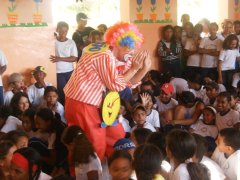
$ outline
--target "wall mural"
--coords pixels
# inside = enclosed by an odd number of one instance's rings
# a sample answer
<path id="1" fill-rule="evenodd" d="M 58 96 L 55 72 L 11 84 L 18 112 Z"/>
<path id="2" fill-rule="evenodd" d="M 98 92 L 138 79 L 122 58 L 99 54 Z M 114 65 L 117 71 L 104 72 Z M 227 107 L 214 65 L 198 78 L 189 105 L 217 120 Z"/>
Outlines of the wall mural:
<path id="1" fill-rule="evenodd" d="M 145 4 L 147 0 L 140 0 L 136 0 L 136 16 L 134 22 L 135 23 L 137 24 L 142 23 L 171 23 L 173 22 L 172 18 L 171 5 L 171 0 L 148 0 L 150 4 L 148 4 L 144 6 L 143 1 L 144 1 Z M 162 11 L 162 7 L 164 6 L 164 11 Z M 149 8 L 150 6 L 150 10 Z M 144 8 L 145 7 L 147 8 Z"/>
<path id="2" fill-rule="evenodd" d="M 240 0 L 234 0 L 234 11 L 235 19 L 240 19 Z"/>
<path id="3" fill-rule="evenodd" d="M 6 8 L 5 7 L 8 9 L 7 16 L 7 21 L 5 22 L 2 21 L 4 15 L 5 15 L 3 10 L 1 11 L 0 12 L 0 28 L 5 28 L 24 27 L 41 27 L 48 26 L 47 22 L 44 22 L 43 20 L 43 16 L 40 10 L 40 7 L 43 2 L 43 0 L 28 0 L 29 6 L 27 6 L 29 9 L 29 11 L 24 11 L 24 18 L 22 18 L 21 20 L 21 16 L 22 14 L 18 12 L 18 7 L 20 0 L 19 2 L 16 0 L 8 0 L 8 3 L 2 4 L 4 5 L 0 7 L 2 8 Z M 28 13 L 27 16 L 30 17 L 31 15 L 31 18 L 25 18 L 26 14 L 27 13 Z M 25 20 L 23 21 L 22 19 L 23 19 Z M 32 11 L 32 15 L 31 13 Z"/>

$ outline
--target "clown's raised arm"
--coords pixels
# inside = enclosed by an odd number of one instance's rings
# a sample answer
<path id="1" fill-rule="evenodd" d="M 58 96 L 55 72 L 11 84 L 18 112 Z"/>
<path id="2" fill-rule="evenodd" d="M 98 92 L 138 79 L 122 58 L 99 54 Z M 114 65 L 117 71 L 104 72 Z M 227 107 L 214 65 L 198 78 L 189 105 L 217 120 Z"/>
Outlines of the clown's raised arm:
<path id="1" fill-rule="evenodd" d="M 82 56 L 68 83 L 67 84 L 64 89 L 66 99 L 65 108 L 65 115 L 69 126 L 70 125 L 79 125 L 85 132 L 87 136 L 92 143 L 99 157 L 103 158 L 106 153 L 109 155 L 113 145 L 117 140 L 122 138 L 125 136 L 121 123 L 114 127 L 100 128 L 101 120 L 98 108 L 100 107 L 103 97 L 103 91 L 107 88 L 113 91 L 120 91 L 134 83 L 138 82 L 147 73 L 151 66 L 151 62 L 147 51 L 143 51 L 134 56 L 134 60 L 130 68 L 124 74 L 120 74 L 117 70 L 116 65 L 116 61 L 123 61 L 125 54 L 132 55 L 135 49 L 139 48 L 143 42 L 142 34 L 138 31 L 137 27 L 128 23 L 117 23 L 117 24 L 109 28 L 105 35 L 105 43 L 91 44 L 85 48 Z"/>

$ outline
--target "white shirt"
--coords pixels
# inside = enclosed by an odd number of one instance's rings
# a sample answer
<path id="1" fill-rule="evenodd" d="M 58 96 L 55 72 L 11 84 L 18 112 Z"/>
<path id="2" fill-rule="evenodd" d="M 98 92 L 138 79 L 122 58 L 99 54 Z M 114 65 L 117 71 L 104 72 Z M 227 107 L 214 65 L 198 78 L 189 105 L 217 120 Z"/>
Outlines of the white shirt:
<path id="1" fill-rule="evenodd" d="M 222 44 L 221 40 L 217 38 L 215 40 L 211 40 L 208 36 L 207 38 L 203 38 L 201 42 L 199 47 L 201 48 L 208 49 L 214 49 L 218 51 L 222 50 L 221 49 Z M 201 67 L 208 68 L 213 68 L 217 67 L 217 65 L 218 57 L 216 56 L 212 56 L 207 54 L 203 54 L 201 63 Z"/>
<path id="2" fill-rule="evenodd" d="M 239 117 L 239 113 L 236 111 L 231 109 L 226 115 L 222 116 L 218 113 L 217 112 L 216 119 L 216 125 L 219 131 L 225 128 L 232 128 L 235 124 L 240 122 Z"/>
<path id="3" fill-rule="evenodd" d="M 197 53 L 196 54 L 192 54 L 192 55 L 188 57 L 187 62 L 187 66 L 200 67 L 201 57 L 201 55 Z M 189 51 L 196 51 L 197 47 L 198 48 L 194 39 L 192 38 L 187 38 L 187 39 L 184 49 L 188 50 Z"/>
<path id="4" fill-rule="evenodd" d="M 9 106 L 12 98 L 14 95 L 15 94 L 11 91 L 6 91 L 4 94 L 4 105 Z"/>
<path id="5" fill-rule="evenodd" d="M 78 57 L 78 53 L 76 45 L 74 41 L 70 39 L 67 40 L 63 42 L 61 42 L 57 40 L 55 42 L 55 55 L 61 57 L 72 57 L 70 56 Z M 59 61 L 60 62 L 56 62 L 56 69 L 57 73 L 64 73 L 73 71 L 74 67 L 74 66 L 73 62 L 69 62 Z"/>
<path id="6" fill-rule="evenodd" d="M 184 91 L 188 91 L 189 89 L 188 84 L 186 80 L 182 78 L 174 78 L 176 77 L 172 78 L 170 81 L 170 83 L 174 88 L 173 98 L 174 97 L 176 97 L 176 94 L 180 94 Z"/>
<path id="7" fill-rule="evenodd" d="M 199 120 L 194 124 L 190 127 L 194 129 L 193 133 L 198 134 L 204 137 L 209 136 L 214 138 L 215 140 L 218 134 L 218 130 L 216 125 L 207 125 L 203 123 L 202 119 Z"/>
<path id="8" fill-rule="evenodd" d="M 153 109 L 152 109 L 150 114 L 146 117 L 146 121 L 152 125 L 152 126 L 156 128 L 160 128 L 160 122 L 159 115 L 158 111 L 157 111 Z"/>
<path id="9" fill-rule="evenodd" d="M 156 130 L 150 123 L 146 122 L 145 122 L 143 126 L 143 128 L 145 128 L 151 130 L 152 132 L 156 132 Z M 135 125 L 132 129 L 131 131 L 133 132 L 136 128 L 137 130 L 137 125 Z"/>
<path id="10" fill-rule="evenodd" d="M 240 73 L 236 73 L 233 75 L 232 86 L 236 88 L 237 88 L 237 85 L 240 79 Z"/>
<path id="11" fill-rule="evenodd" d="M 234 49 L 232 50 L 221 50 L 219 57 L 219 60 L 222 61 L 222 69 L 223 71 L 230 70 L 234 70 L 235 68 L 235 66 L 236 58 L 240 56 L 239 50 L 238 49 Z"/>
<path id="12" fill-rule="evenodd" d="M 41 172 L 39 177 L 38 180 L 51 180 L 53 178 L 47 174 L 46 174 L 43 172 Z"/>
<path id="13" fill-rule="evenodd" d="M 121 115 L 119 115 L 118 119 L 119 121 L 122 125 L 125 132 L 131 132 L 131 128 L 129 124 L 129 121 L 126 119 Z"/>
<path id="14" fill-rule="evenodd" d="M 38 88 L 34 85 L 36 84 L 34 84 L 32 85 L 27 88 L 27 92 L 29 99 L 30 103 L 34 106 L 37 106 L 41 104 L 43 100 L 43 97 L 45 89 L 44 87 L 42 88 Z M 46 86 L 51 86 L 51 84 L 50 83 L 46 83 L 45 82 Z"/>
<path id="15" fill-rule="evenodd" d="M 0 66 L 6 66 L 8 63 L 7 59 L 4 53 L 3 54 L 3 50 L 2 52 L 0 48 Z M 2 78 L 0 73 L 0 86 L 3 86 L 2 82 Z"/>
<path id="16" fill-rule="evenodd" d="M 158 112 L 160 113 L 167 110 L 171 109 L 178 105 L 178 103 L 175 99 L 171 98 L 172 99 L 168 102 L 170 103 L 165 104 L 161 101 L 160 100 L 157 96 L 156 101 L 158 108 Z"/>
<path id="17" fill-rule="evenodd" d="M 210 177 L 211 180 L 224 180 L 226 177 L 223 172 L 223 171 L 216 162 L 209 158 L 205 156 L 203 156 L 202 160 L 199 162 L 204 165 L 209 169 Z"/>
<path id="18" fill-rule="evenodd" d="M 218 90 L 219 94 L 221 92 L 225 92 L 226 90 L 225 86 L 222 84 L 218 84 L 219 88 L 219 92 Z"/>
<path id="19" fill-rule="evenodd" d="M 202 101 L 204 98 L 205 95 L 206 97 L 206 88 L 205 90 L 203 85 L 200 89 L 201 90 L 197 90 L 191 89 L 189 90 L 194 94 L 196 98 L 200 98 Z"/>
<path id="20" fill-rule="evenodd" d="M 191 180 L 187 169 L 187 164 L 185 163 L 180 164 L 173 172 L 173 168 L 175 167 L 172 167 L 169 177 L 170 180 Z"/>
<path id="21" fill-rule="evenodd" d="M 13 116 L 9 116 L 6 121 L 4 125 L 1 129 L 0 131 L 6 133 L 10 132 L 11 131 L 16 130 L 22 126 L 22 121 L 21 121 L 17 118 Z"/>
<path id="22" fill-rule="evenodd" d="M 212 159 L 220 166 L 227 178 L 227 179 L 232 180 L 239 180 L 240 178 L 240 150 L 235 151 L 234 153 L 227 158 L 225 156 L 223 152 L 220 152 L 218 148 L 216 148 L 212 156 Z"/>
<path id="23" fill-rule="evenodd" d="M 87 173 L 91 171 L 98 171 L 98 176 L 101 177 L 102 172 L 102 168 L 100 160 L 98 157 L 94 158 L 90 156 L 90 160 L 88 164 L 79 164 L 75 166 L 75 170 L 76 178 L 78 180 L 88 180 Z M 96 152 L 95 155 L 97 156 Z"/>

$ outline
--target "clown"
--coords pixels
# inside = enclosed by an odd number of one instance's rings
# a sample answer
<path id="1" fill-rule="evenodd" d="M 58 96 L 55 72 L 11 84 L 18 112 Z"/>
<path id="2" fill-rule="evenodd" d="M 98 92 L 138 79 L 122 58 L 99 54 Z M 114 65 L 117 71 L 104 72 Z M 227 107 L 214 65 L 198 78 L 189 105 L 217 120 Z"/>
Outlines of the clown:
<path id="1" fill-rule="evenodd" d="M 119 139 L 124 138 L 125 134 L 121 124 L 104 128 L 101 128 L 101 118 L 99 110 L 102 104 L 103 95 L 107 89 L 111 91 L 121 91 L 127 87 L 130 87 L 140 81 L 149 70 L 151 66 L 151 61 L 147 51 L 141 51 L 136 54 L 133 51 L 140 47 L 143 42 L 143 37 L 137 28 L 137 27 L 131 24 L 120 22 L 109 28 L 105 35 L 105 43 L 91 44 L 84 49 L 83 54 L 78 64 L 64 90 L 66 98 L 65 109 L 65 115 L 69 125 L 79 125 L 85 132 L 89 139 L 92 143 L 98 155 L 102 160 L 105 155 L 110 155 L 114 144 Z M 124 61 L 124 56 L 133 54 L 132 64 L 124 74 L 119 73 L 116 67 L 117 60 Z"/>

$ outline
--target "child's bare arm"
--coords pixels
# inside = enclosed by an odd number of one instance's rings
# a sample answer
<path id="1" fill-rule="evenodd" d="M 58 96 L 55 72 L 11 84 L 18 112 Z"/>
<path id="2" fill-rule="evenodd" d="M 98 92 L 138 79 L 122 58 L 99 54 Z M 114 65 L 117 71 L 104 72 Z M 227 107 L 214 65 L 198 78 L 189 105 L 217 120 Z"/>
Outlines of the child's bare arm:
<path id="1" fill-rule="evenodd" d="M 60 57 L 51 55 L 50 58 L 51 62 L 55 63 L 56 62 L 62 61 L 67 62 L 73 62 L 77 61 L 78 58 L 74 56 L 66 57 Z"/>
<path id="2" fill-rule="evenodd" d="M 217 68 L 218 72 L 218 83 L 222 84 L 223 83 L 222 74 L 222 61 L 220 60 L 219 59 Z"/>

